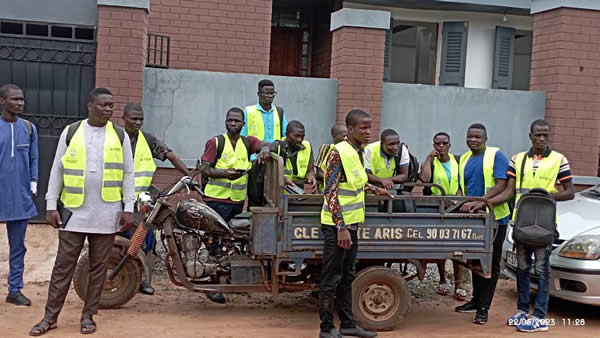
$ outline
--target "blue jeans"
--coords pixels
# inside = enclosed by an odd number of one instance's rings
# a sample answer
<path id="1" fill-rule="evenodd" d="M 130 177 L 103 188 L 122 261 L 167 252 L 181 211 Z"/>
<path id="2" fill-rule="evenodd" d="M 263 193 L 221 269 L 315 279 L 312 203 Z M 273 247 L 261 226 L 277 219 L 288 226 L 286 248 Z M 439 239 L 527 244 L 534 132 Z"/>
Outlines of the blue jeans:
<path id="1" fill-rule="evenodd" d="M 215 201 L 207 201 L 206 204 L 211 208 L 217 212 L 227 223 L 235 216 L 242 213 L 244 204 L 242 203 L 235 204 L 231 203 L 227 203 Z"/>
<path id="2" fill-rule="evenodd" d="M 538 280 L 538 286 L 535 298 L 533 315 L 538 318 L 543 319 L 546 315 L 548 304 L 551 279 L 551 272 L 549 260 L 552 249 L 552 244 L 546 247 L 538 248 L 532 248 L 526 247 L 520 244 L 516 244 L 516 251 L 518 263 L 517 273 L 518 309 L 529 313 L 530 293 L 530 271 L 532 264 L 532 254 L 535 254 L 535 270 Z"/>
<path id="3" fill-rule="evenodd" d="M 29 219 L 25 219 L 23 220 L 19 220 L 7 221 L 7 231 L 9 246 L 9 266 L 8 287 L 9 293 L 15 293 L 20 291 L 24 286 L 23 278 L 24 268 L 24 258 L 27 250 L 25 246 L 25 239 L 26 231 Z"/>

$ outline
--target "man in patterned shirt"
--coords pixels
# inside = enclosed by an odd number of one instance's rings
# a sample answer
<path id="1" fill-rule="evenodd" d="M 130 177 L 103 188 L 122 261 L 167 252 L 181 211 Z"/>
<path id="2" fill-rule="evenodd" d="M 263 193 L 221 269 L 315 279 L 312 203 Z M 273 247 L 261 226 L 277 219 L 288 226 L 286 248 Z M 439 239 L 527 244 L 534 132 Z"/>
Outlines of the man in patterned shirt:
<path id="1" fill-rule="evenodd" d="M 374 332 L 365 330 L 355 325 L 352 312 L 352 282 L 355 276 L 355 266 L 358 249 L 357 227 L 365 220 L 365 207 L 364 194 L 367 192 L 394 197 L 386 190 L 367 183 L 368 178 L 364 168 L 363 151 L 363 146 L 368 143 L 372 121 L 369 114 L 360 110 L 353 110 L 346 115 L 346 123 L 348 131 L 347 140 L 336 144 L 329 154 L 326 162 L 325 185 L 325 200 L 321 215 L 322 231 L 324 238 L 323 263 L 321 276 L 319 300 L 320 308 L 320 338 L 336 338 L 344 336 L 363 337 L 374 337 L 378 335 Z M 341 323 L 339 332 L 334 328 L 333 317 L 334 297 Z"/>

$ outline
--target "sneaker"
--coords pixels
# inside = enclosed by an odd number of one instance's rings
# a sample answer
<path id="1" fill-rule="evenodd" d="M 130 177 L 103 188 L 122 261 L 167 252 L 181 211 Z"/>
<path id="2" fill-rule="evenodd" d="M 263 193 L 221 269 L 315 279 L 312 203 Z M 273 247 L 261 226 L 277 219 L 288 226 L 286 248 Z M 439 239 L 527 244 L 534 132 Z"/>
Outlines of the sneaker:
<path id="1" fill-rule="evenodd" d="M 485 325 L 487 323 L 488 319 L 488 311 L 486 308 L 482 307 L 481 307 L 476 310 L 476 314 L 474 318 L 473 323 L 481 325 Z"/>
<path id="2" fill-rule="evenodd" d="M 455 308 L 455 311 L 458 312 L 465 313 L 476 312 L 479 307 L 478 304 L 471 300 L 471 301 Z"/>
<path id="3" fill-rule="evenodd" d="M 31 301 L 19 291 L 13 293 L 9 293 L 6 298 L 6 302 L 9 303 L 14 304 L 18 306 L 29 306 L 31 305 Z"/>
<path id="4" fill-rule="evenodd" d="M 517 330 L 523 332 L 537 332 L 548 331 L 548 327 L 545 319 L 540 319 L 536 317 L 532 316 L 530 318 L 523 323 L 517 326 Z"/>
<path id="5" fill-rule="evenodd" d="M 508 326 L 517 326 L 524 323 L 528 318 L 528 313 L 522 310 L 517 310 L 512 316 L 508 318 L 507 323 Z"/>

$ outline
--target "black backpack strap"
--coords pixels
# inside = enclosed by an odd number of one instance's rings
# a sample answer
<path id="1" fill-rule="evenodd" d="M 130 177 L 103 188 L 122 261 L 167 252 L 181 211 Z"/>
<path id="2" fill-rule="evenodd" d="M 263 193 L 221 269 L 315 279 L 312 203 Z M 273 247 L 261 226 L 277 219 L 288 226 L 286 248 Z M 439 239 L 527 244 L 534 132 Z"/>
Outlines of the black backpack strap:
<path id="1" fill-rule="evenodd" d="M 283 121 L 284 113 L 284 108 L 280 106 L 276 106 L 276 110 L 277 110 L 280 123 L 280 129 L 281 129 L 280 133 L 283 138 L 285 134 L 285 133 Z"/>
<path id="2" fill-rule="evenodd" d="M 224 149 L 225 143 L 225 138 L 223 134 L 222 134 L 215 137 L 215 140 L 217 144 L 217 155 L 215 163 L 214 162 L 213 167 L 217 164 L 216 163 L 221 157 Z"/>
<path id="3" fill-rule="evenodd" d="M 24 119 L 23 120 L 24 122 L 28 131 L 29 138 L 30 142 L 30 144 L 32 143 L 33 131 L 32 122 L 28 120 Z"/>
<path id="4" fill-rule="evenodd" d="M 434 162 L 435 158 L 432 158 L 431 162 L 430 163 L 430 179 L 428 183 L 433 183 L 433 179 L 434 175 L 433 176 L 434 170 Z M 448 155 L 452 156 L 451 154 Z"/>
<path id="5" fill-rule="evenodd" d="M 241 139 L 247 151 L 249 161 L 250 159 L 252 154 L 251 150 L 251 146 L 250 142 L 248 138 L 244 136 L 241 136 Z"/>
<path id="6" fill-rule="evenodd" d="M 69 146 L 72 139 L 75 133 L 79 127 L 82 121 L 80 120 L 81 121 L 77 121 L 67 126 L 68 130 L 67 128 L 66 143 L 67 147 Z"/>
<path id="7" fill-rule="evenodd" d="M 400 168 L 399 164 L 402 156 L 403 147 L 403 143 L 401 143 L 400 148 L 399 154 L 396 156 L 394 156 L 395 166 L 395 170 L 394 175 L 398 175 Z"/>
<path id="8" fill-rule="evenodd" d="M 524 170 L 527 157 L 527 152 L 525 152 L 522 161 L 520 171 L 520 175 L 518 184 L 517 189 L 521 189 L 524 175 Z"/>

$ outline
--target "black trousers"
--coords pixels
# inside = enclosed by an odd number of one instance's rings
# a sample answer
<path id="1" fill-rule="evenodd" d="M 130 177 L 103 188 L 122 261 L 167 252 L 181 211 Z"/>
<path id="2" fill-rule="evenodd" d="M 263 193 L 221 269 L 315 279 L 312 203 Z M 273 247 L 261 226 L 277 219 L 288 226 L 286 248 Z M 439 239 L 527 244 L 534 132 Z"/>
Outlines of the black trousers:
<path id="1" fill-rule="evenodd" d="M 486 309 L 490 308 L 495 291 L 500 272 L 500 263 L 502 251 L 502 247 L 507 231 L 507 225 L 499 225 L 497 235 L 493 243 L 493 250 L 491 272 L 491 278 L 487 279 L 473 273 L 472 275 L 473 287 L 473 296 L 472 301 L 478 304 Z"/>
<path id="2" fill-rule="evenodd" d="M 355 327 L 352 311 L 352 283 L 356 274 L 355 266 L 358 249 L 358 242 L 357 231 L 349 230 L 353 244 L 350 249 L 346 250 L 337 245 L 337 227 L 329 225 L 322 225 L 321 229 L 324 236 L 323 262 L 320 285 L 319 302 L 320 328 L 322 332 L 327 332 L 334 328 L 333 316 L 334 304 L 337 304 L 337 310 L 340 320 L 342 328 L 351 328 Z"/>

